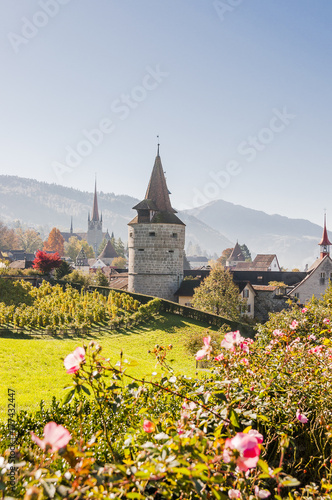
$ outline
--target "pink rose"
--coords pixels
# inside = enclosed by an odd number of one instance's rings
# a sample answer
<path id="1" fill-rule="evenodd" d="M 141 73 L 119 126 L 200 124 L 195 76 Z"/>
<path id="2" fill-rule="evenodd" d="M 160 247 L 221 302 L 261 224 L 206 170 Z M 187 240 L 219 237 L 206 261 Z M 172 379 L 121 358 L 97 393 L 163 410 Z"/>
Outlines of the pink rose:
<path id="1" fill-rule="evenodd" d="M 186 399 L 182 405 L 182 408 L 186 410 L 194 410 L 197 406 L 194 402 L 190 401 L 188 403 Z"/>
<path id="2" fill-rule="evenodd" d="M 235 345 L 237 345 L 246 340 L 241 336 L 239 331 L 234 331 L 236 332 L 230 332 L 226 333 L 224 338 L 221 343 L 221 347 L 223 347 L 227 349 L 233 349 Z"/>
<path id="3" fill-rule="evenodd" d="M 240 363 L 244 365 L 248 365 L 249 363 L 248 359 L 246 358 L 242 358 L 240 361 Z"/>
<path id="4" fill-rule="evenodd" d="M 295 330 L 297 328 L 298 324 L 299 324 L 297 320 L 293 320 L 290 326 L 290 329 Z"/>
<path id="5" fill-rule="evenodd" d="M 216 357 L 214 358 L 216 362 L 217 361 L 222 361 L 224 359 L 224 355 L 221 353 Z"/>
<path id="6" fill-rule="evenodd" d="M 230 489 L 228 492 L 228 497 L 231 499 L 242 498 L 242 496 L 240 491 L 236 489 Z"/>
<path id="7" fill-rule="evenodd" d="M 256 467 L 259 457 L 261 451 L 258 445 L 260 444 L 261 440 L 254 435 L 247 434 L 239 432 L 231 439 L 226 439 L 225 445 L 223 453 L 223 460 L 228 463 L 235 459 L 237 467 L 242 471 L 247 471 L 248 469 Z M 240 454 L 236 457 L 232 450 L 236 450 Z"/>
<path id="8" fill-rule="evenodd" d="M 155 424 L 152 422 L 148 420 L 144 420 L 143 425 L 143 430 L 148 433 L 151 433 L 155 431 Z"/>
<path id="9" fill-rule="evenodd" d="M 200 360 L 204 358 L 206 355 L 208 360 L 210 359 L 210 354 L 212 350 L 212 348 L 210 345 L 211 338 L 209 335 L 208 337 L 204 337 L 203 340 L 204 345 L 203 348 L 196 353 L 196 360 Z"/>
<path id="10" fill-rule="evenodd" d="M 299 408 L 296 412 L 296 417 L 300 422 L 304 424 L 307 423 L 308 423 L 308 419 L 305 415 L 301 414 Z"/>
<path id="11" fill-rule="evenodd" d="M 47 446 L 51 447 L 51 451 L 52 453 L 57 451 L 61 448 L 65 447 L 71 439 L 71 435 L 68 430 L 63 427 L 62 425 L 58 425 L 54 422 L 50 422 L 45 425 L 44 430 L 44 439 L 39 438 L 31 431 L 31 438 L 41 449 L 45 450 Z"/>
<path id="12" fill-rule="evenodd" d="M 258 443 L 261 444 L 263 443 L 264 439 L 263 435 L 260 433 L 255 429 L 250 429 L 248 433 L 248 435 L 253 436 L 257 439 Z"/>
<path id="13" fill-rule="evenodd" d="M 308 310 L 308 309 L 304 307 L 301 311 L 302 313 L 306 313 Z"/>
<path id="14" fill-rule="evenodd" d="M 326 324 L 330 323 L 330 319 L 326 318 L 324 318 L 323 321 L 324 324 Z"/>
<path id="15" fill-rule="evenodd" d="M 68 374 L 70 374 L 78 372 L 80 368 L 80 365 L 85 362 L 85 351 L 83 347 L 77 347 L 75 350 L 64 359 L 64 365 Z"/>
<path id="16" fill-rule="evenodd" d="M 255 486 L 254 491 L 256 496 L 260 499 L 264 499 L 268 498 L 271 494 L 268 490 L 260 490 L 258 486 Z"/>

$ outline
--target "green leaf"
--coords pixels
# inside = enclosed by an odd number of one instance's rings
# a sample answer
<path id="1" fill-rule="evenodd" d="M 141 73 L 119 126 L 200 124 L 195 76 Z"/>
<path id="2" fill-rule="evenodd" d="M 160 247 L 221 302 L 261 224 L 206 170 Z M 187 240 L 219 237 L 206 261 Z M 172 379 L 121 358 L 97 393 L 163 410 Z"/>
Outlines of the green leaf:
<path id="1" fill-rule="evenodd" d="M 223 493 L 220 491 L 218 491 L 213 488 L 211 488 L 211 490 L 214 496 L 217 500 L 228 500 L 228 496 L 227 496 Z"/>
<path id="2" fill-rule="evenodd" d="M 231 424 L 235 427 L 240 428 L 240 426 L 236 412 L 232 409 L 231 410 L 229 416 Z"/>
<path id="3" fill-rule="evenodd" d="M 264 462 L 266 461 L 260 459 L 259 461 L 258 459 L 258 465 L 262 471 L 266 474 L 269 474 L 269 468 L 267 462 Z"/>
<path id="4" fill-rule="evenodd" d="M 269 420 L 266 416 L 259 414 L 257 416 L 257 420 L 259 419 L 264 421 L 269 422 Z"/>
<path id="5" fill-rule="evenodd" d="M 88 388 L 82 385 L 82 387 L 81 385 L 82 389 L 86 394 L 90 395 L 91 394 Z"/>
<path id="6" fill-rule="evenodd" d="M 71 402 L 75 394 L 75 389 L 72 389 L 72 390 L 68 392 L 65 396 L 63 401 L 63 405 L 67 404 Z"/>
<path id="7" fill-rule="evenodd" d="M 128 492 L 130 493 L 126 493 L 126 497 L 130 499 L 144 499 L 144 498 L 140 493 L 134 492 Z"/>

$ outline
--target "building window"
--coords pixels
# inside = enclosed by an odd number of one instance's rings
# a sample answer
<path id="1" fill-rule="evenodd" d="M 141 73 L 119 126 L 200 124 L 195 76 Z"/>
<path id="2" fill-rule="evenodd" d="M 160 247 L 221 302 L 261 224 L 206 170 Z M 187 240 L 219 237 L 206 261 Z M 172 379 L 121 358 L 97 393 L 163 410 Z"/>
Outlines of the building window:
<path id="1" fill-rule="evenodd" d="M 321 272 L 320 275 L 320 283 L 321 285 L 325 285 L 325 272 Z"/>
<path id="2" fill-rule="evenodd" d="M 130 237 L 134 236 L 133 235 L 132 231 L 130 234 Z"/>
<path id="3" fill-rule="evenodd" d="M 251 311 L 251 306 L 249 303 L 247 307 L 247 312 L 250 313 Z"/>
<path id="4" fill-rule="evenodd" d="M 172 236 L 173 238 L 177 238 L 178 234 L 177 233 L 173 233 Z"/>
<path id="5" fill-rule="evenodd" d="M 138 249 L 139 252 L 143 252 L 144 250 L 145 249 L 140 249 L 142 248 Z"/>
<path id="6" fill-rule="evenodd" d="M 249 298 L 249 290 L 245 289 L 244 291 L 243 289 L 243 298 Z"/>
<path id="7" fill-rule="evenodd" d="M 191 307 L 191 302 L 187 302 L 186 301 L 185 306 Z"/>
<path id="8" fill-rule="evenodd" d="M 170 253 L 174 253 L 174 250 L 169 250 L 168 252 Z"/>
<path id="9" fill-rule="evenodd" d="M 154 232 L 149 232 L 149 236 L 151 237 L 155 237 L 156 233 Z"/>
<path id="10" fill-rule="evenodd" d="M 300 298 L 300 294 L 299 293 L 295 293 L 294 295 L 298 300 Z"/>

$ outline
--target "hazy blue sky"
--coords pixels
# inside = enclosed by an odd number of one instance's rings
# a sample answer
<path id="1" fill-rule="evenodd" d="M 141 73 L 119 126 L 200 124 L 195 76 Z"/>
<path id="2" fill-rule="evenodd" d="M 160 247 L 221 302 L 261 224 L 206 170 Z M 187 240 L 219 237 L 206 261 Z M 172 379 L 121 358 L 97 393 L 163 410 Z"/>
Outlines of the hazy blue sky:
<path id="1" fill-rule="evenodd" d="M 80 0 L 1 0 L 0 9 L 1 46 L 0 113 L 0 172 L 54 182 L 92 191 L 96 171 L 99 190 L 143 198 L 156 154 L 156 135 L 160 135 L 161 155 L 174 207 L 188 208 L 219 198 L 267 212 L 305 218 L 321 224 L 325 207 L 332 226 L 332 145 L 331 134 L 332 98 L 332 0 Z"/>

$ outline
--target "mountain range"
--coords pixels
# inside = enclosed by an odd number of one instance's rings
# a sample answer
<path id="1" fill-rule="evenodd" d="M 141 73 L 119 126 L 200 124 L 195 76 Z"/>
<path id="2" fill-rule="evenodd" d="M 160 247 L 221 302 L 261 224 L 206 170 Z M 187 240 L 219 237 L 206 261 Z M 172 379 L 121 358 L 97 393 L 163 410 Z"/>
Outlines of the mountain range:
<path id="1" fill-rule="evenodd" d="M 290 269 L 296 267 L 302 270 L 306 264 L 311 265 L 318 255 L 319 251 L 318 243 L 322 234 L 322 227 L 304 219 L 294 219 L 278 215 L 272 215 L 221 200 L 217 200 L 197 208 L 180 212 L 179 217 L 186 225 L 186 245 L 190 243 L 197 244 L 210 255 L 215 254 L 219 256 L 225 248 L 232 247 L 236 241 L 246 244 L 253 255 L 260 253 L 270 253 L 277 254 L 280 265 Z M 17 220 L 28 226 L 38 228 L 47 235 L 48 231 L 55 226 L 64 231 L 69 231 L 72 216 L 74 232 L 86 231 L 88 215 L 92 208 L 93 193 L 85 192 L 55 184 L 50 184 L 30 179 L 0 174 L 0 219 L 5 223 L 10 224 Z M 132 208 L 139 200 L 130 196 L 98 191 L 99 210 L 103 217 L 103 228 L 127 241 L 127 224 L 137 214 Z"/>

